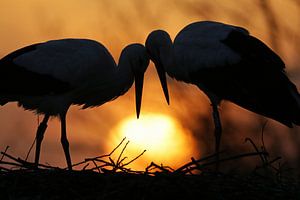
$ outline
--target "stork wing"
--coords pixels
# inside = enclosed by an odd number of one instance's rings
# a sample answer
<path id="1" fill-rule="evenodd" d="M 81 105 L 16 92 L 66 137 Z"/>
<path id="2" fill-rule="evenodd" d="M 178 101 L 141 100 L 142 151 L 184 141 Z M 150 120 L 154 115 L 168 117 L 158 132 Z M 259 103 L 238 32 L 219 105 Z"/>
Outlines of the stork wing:
<path id="1" fill-rule="evenodd" d="M 6 71 L 2 75 L 10 79 L 7 83 L 20 82 L 24 82 L 24 86 L 17 86 L 17 88 L 11 88 L 15 86 L 10 86 L 5 90 L 12 91 L 16 91 L 20 93 L 36 95 L 63 92 L 74 87 L 77 87 L 84 83 L 99 77 L 100 76 L 109 76 L 116 72 L 116 65 L 113 58 L 105 47 L 96 41 L 85 39 L 64 39 L 60 40 L 54 40 L 43 43 L 32 45 L 21 49 L 12 53 L 1 60 L 1 68 Z M 5 85 L 3 89 L 7 87 Z"/>
<path id="2" fill-rule="evenodd" d="M 233 31 L 226 40 L 222 41 L 231 49 L 241 56 L 241 61 L 235 64 L 226 64 L 222 67 L 201 69 L 196 73 L 190 74 L 195 82 L 198 81 L 198 86 L 203 89 L 214 93 L 222 99 L 231 101 L 242 107 L 254 112 L 276 120 L 290 127 L 294 124 L 300 124 L 300 97 L 294 84 L 289 80 L 284 71 L 284 64 L 280 58 L 275 53 L 259 40 L 251 36 L 239 32 Z"/>
<path id="3" fill-rule="evenodd" d="M 256 60 L 259 65 L 264 65 L 264 67 L 267 67 L 271 69 L 271 70 L 275 68 L 282 70 L 286 67 L 284 63 L 279 56 L 275 53 L 266 45 L 263 42 L 256 38 L 250 35 L 241 32 L 236 30 L 232 30 L 228 35 L 226 39 L 222 40 L 223 43 L 229 47 L 234 51 L 240 55 L 244 61 L 253 62 Z M 253 66 L 254 67 L 258 65 Z"/>
<path id="4" fill-rule="evenodd" d="M 15 63 L 13 60 L 24 54 L 29 53 L 35 51 L 40 44 L 34 44 L 29 46 L 28 46 L 15 51 L 9 54 L 0 60 L 0 93 L 2 96 L 9 95 L 42 95 L 56 93 L 60 93 L 70 89 L 71 86 L 68 83 L 58 79 L 48 74 L 42 74 L 35 71 L 32 71 L 23 66 L 21 66 Z M 32 59 L 37 59 L 33 57 Z"/>

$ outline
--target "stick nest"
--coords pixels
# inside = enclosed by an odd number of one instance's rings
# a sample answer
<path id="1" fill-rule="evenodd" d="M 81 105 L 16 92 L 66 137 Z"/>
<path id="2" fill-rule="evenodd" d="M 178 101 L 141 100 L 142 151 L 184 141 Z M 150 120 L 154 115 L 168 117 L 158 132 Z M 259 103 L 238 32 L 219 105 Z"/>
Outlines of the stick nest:
<path id="1" fill-rule="evenodd" d="M 136 171 L 129 168 L 129 165 L 145 153 L 144 151 L 133 159 L 127 162 L 127 157 L 123 155 L 129 141 L 124 144 L 125 137 L 117 147 L 108 154 L 86 159 L 84 161 L 74 164 L 73 167 L 79 169 L 70 171 L 66 169 L 43 164 L 36 166 L 25 159 L 17 158 L 7 153 L 8 147 L 2 152 L 2 156 L 0 160 L 0 181 L 1 199 L 119 199 L 190 199 L 194 198 L 215 199 L 296 199 L 300 197 L 300 189 L 299 178 L 290 176 L 290 171 L 285 166 L 280 164 L 280 157 L 270 159 L 268 154 L 264 145 L 259 149 L 250 138 L 245 140 L 253 145 L 254 151 L 220 158 L 220 166 L 226 162 L 252 157 L 259 157 L 261 161 L 261 165 L 257 166 L 254 170 L 247 174 L 239 174 L 232 171 L 228 173 L 223 173 L 215 171 L 213 167 L 216 165 L 216 154 L 210 155 L 199 159 L 191 158 L 190 162 L 176 169 L 152 162 L 144 171 Z M 115 160 L 112 159 L 112 155 L 121 147 L 123 147 Z M 220 151 L 220 156 L 224 153 Z"/>

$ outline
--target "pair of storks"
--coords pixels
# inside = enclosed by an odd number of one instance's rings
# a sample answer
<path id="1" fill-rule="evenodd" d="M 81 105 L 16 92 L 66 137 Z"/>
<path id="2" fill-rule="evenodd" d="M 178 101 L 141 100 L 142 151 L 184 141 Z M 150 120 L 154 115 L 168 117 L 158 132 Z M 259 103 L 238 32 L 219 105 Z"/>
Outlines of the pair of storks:
<path id="1" fill-rule="evenodd" d="M 197 85 L 208 97 L 211 102 L 213 117 L 215 125 L 216 153 L 219 149 L 222 129 L 218 110 L 218 106 L 222 100 L 227 100 L 256 113 L 276 120 L 289 127 L 300 124 L 300 97 L 296 87 L 286 76 L 284 62 L 274 52 L 258 39 L 250 35 L 246 29 L 239 27 L 222 23 L 209 21 L 204 21 L 191 24 L 180 30 L 173 43 L 168 33 L 162 30 L 157 30 L 150 33 L 145 44 L 131 44 L 125 47 L 122 51 L 117 65 L 108 50 L 101 44 L 93 40 L 81 39 L 64 39 L 35 44 L 22 48 L 9 54 L 0 60 L 0 104 L 3 105 L 9 102 L 17 102 L 26 109 L 34 111 L 39 114 L 44 114 L 44 118 L 38 128 L 36 136 L 36 145 L 35 164 L 38 165 L 41 145 L 49 116 L 59 116 L 61 123 L 61 141 L 66 158 L 68 168 L 72 170 L 72 165 L 66 131 L 66 113 L 71 105 L 81 105 L 85 108 L 97 106 L 114 99 L 128 91 L 135 80 L 136 100 L 136 112 L 139 117 L 141 103 L 144 73 L 149 65 L 149 57 L 155 64 L 167 102 L 169 103 L 169 99 L 165 71 L 171 77 L 177 80 Z"/>

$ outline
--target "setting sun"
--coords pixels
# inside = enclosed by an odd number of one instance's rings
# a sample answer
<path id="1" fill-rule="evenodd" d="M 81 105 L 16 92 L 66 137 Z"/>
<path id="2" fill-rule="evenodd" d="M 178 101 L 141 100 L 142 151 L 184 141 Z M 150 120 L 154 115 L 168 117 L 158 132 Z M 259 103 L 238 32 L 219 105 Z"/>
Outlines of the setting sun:
<path id="1" fill-rule="evenodd" d="M 134 157 L 144 150 L 146 150 L 146 152 L 141 158 L 137 160 L 137 163 L 133 163 L 132 167 L 136 169 L 143 169 L 152 161 L 161 164 L 168 165 L 172 167 L 176 167 L 184 162 L 188 161 L 189 157 L 193 155 L 195 146 L 193 140 L 188 131 L 184 130 L 183 128 L 176 120 L 169 116 L 160 114 L 146 114 L 138 119 L 131 117 L 123 120 L 118 126 L 116 131 L 117 135 L 114 140 L 113 144 L 116 145 L 125 136 L 130 142 L 125 152 L 126 156 L 133 158 Z"/>
<path id="2" fill-rule="evenodd" d="M 173 133 L 172 132 L 174 128 L 174 123 L 171 118 L 161 115 L 149 115 L 140 120 L 136 120 L 135 118 L 130 118 L 124 121 L 121 126 L 121 130 L 130 141 L 133 141 L 142 148 L 157 150 L 163 150 L 167 146 L 165 142 L 172 138 Z"/>

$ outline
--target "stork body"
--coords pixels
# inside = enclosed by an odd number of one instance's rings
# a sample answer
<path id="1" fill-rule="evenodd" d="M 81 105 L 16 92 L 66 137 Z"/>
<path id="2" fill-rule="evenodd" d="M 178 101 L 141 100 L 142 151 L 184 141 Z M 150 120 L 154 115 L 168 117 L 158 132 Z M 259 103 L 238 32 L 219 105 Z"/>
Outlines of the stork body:
<path id="1" fill-rule="evenodd" d="M 66 113 L 71 105 L 81 105 L 85 108 L 99 106 L 124 94 L 132 85 L 135 79 L 136 89 L 137 117 L 140 111 L 143 82 L 143 75 L 149 63 L 149 59 L 144 46 L 139 44 L 128 45 L 122 52 L 117 66 L 113 58 L 107 49 L 101 44 L 95 41 L 86 39 L 64 39 L 60 40 L 54 40 L 28 46 L 11 53 L 0 60 L 0 103 L 3 105 L 9 102 L 16 102 L 27 110 L 31 110 L 39 114 L 44 114 L 45 116 L 37 131 L 35 163 L 37 165 L 39 161 L 40 149 L 49 116 L 59 116 L 61 123 L 61 141 L 67 161 L 68 168 L 72 170 L 72 165 L 66 131 Z"/>
<path id="2" fill-rule="evenodd" d="M 285 71 L 285 65 L 278 55 L 277 55 L 261 41 L 250 35 L 246 29 L 239 27 L 216 22 L 207 21 L 191 23 L 180 31 L 172 42 L 167 32 L 161 30 L 157 30 L 150 33 L 146 41 L 146 47 L 150 57 L 156 65 L 162 65 L 170 77 L 195 85 L 205 93 L 211 101 L 213 109 L 213 116 L 215 124 L 216 148 L 216 152 L 218 152 L 220 143 L 222 128 L 218 110 L 218 106 L 222 100 L 228 100 L 244 108 L 264 116 L 274 119 L 289 127 L 300 124 L 300 96 L 295 86 L 287 77 Z"/>

